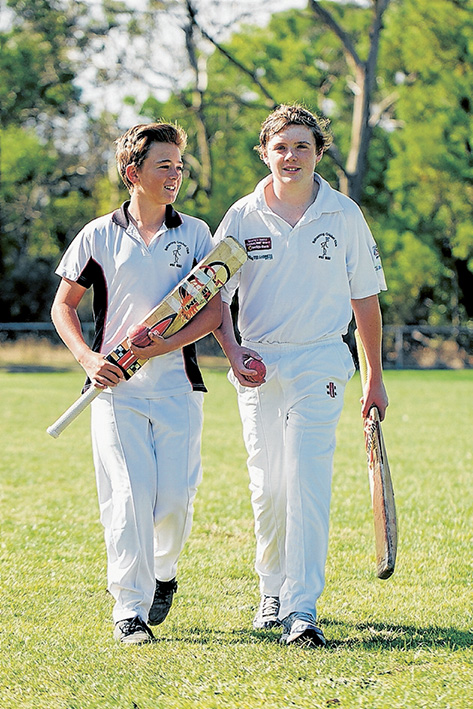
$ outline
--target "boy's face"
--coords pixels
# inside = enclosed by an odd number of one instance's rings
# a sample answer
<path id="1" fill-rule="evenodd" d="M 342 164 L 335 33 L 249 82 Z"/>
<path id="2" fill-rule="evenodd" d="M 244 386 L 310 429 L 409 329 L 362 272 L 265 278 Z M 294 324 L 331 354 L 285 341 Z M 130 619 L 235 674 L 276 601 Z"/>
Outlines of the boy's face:
<path id="1" fill-rule="evenodd" d="M 133 185 L 133 193 L 149 200 L 157 205 L 164 205 L 173 203 L 177 197 L 182 182 L 183 164 L 179 148 L 175 144 L 154 142 L 150 147 L 147 156 L 139 168 L 132 165 L 127 166 L 127 174 Z"/>
<path id="2" fill-rule="evenodd" d="M 305 180 L 312 180 L 315 167 L 322 156 L 317 154 L 314 135 L 308 127 L 301 125 L 290 125 L 271 137 L 268 142 L 263 155 L 265 162 L 272 172 L 274 179 L 284 184 L 298 183 Z"/>

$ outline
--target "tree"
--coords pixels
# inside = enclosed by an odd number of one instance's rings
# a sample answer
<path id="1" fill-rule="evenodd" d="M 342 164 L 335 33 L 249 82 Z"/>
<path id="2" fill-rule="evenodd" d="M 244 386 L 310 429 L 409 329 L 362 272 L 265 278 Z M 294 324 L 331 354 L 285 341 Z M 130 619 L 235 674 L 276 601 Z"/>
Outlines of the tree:
<path id="1" fill-rule="evenodd" d="M 381 299 L 390 322 L 461 323 L 473 313 L 471 188 L 472 174 L 472 65 L 471 46 L 472 26 L 471 3 L 398 0 L 384 17 L 385 28 L 368 112 L 365 92 L 358 90 L 361 81 L 368 82 L 372 68 L 362 73 L 354 88 L 343 66 L 350 41 L 341 29 L 342 22 L 368 64 L 373 64 L 373 38 L 369 39 L 370 14 L 345 5 L 337 8 L 337 29 L 330 37 L 320 32 L 320 25 L 309 25 L 303 12 L 275 16 L 266 31 L 248 28 L 233 37 L 226 47 L 227 53 L 262 78 L 266 91 L 263 97 L 251 79 L 251 71 L 238 71 L 237 62 L 225 70 L 223 54 L 212 58 L 214 69 L 209 76 L 209 85 L 226 123 L 234 128 L 231 133 L 222 130 L 214 145 L 227 157 L 242 149 L 239 127 L 253 123 L 268 93 L 277 100 L 307 100 L 335 118 L 336 164 L 343 165 L 339 155 L 357 156 L 357 172 L 345 171 L 358 181 L 357 190 L 361 189 L 360 175 L 364 172 L 362 202 L 380 244 L 390 289 Z M 362 103 L 350 102 L 346 88 L 365 99 Z M 331 179 L 325 160 L 320 169 Z M 239 179 L 245 183 L 245 170 L 238 170 Z M 252 119 L 246 119 L 251 105 L 254 109 Z M 354 116 L 349 134 L 347 129 L 350 115 Z M 379 33 L 379 15 L 374 15 L 376 28 Z M 286 95 L 280 99 L 282 86 Z"/>
<path id="2" fill-rule="evenodd" d="M 368 77 L 374 70 L 377 49 L 367 50 L 371 12 L 356 5 L 344 5 L 335 7 L 336 16 L 324 11 L 324 18 L 339 28 L 342 21 L 349 28 L 353 36 L 351 44 L 347 33 L 328 33 L 322 22 L 314 22 L 313 12 L 288 11 L 273 16 L 267 28 L 256 26 L 244 27 L 223 44 L 213 37 L 196 15 L 192 15 L 193 26 L 218 50 L 205 61 L 206 73 L 205 94 L 200 97 L 201 121 L 205 124 L 210 148 L 210 158 L 213 168 L 212 207 L 226 208 L 231 200 L 252 189 L 256 178 L 265 174 L 265 169 L 256 156 L 250 151 L 256 141 L 259 123 L 277 103 L 304 100 L 308 106 L 334 118 L 335 143 L 329 154 L 335 159 L 331 166 L 326 160 L 321 169 L 332 182 L 340 181 L 340 188 L 360 200 L 362 183 L 366 173 L 367 150 L 374 131 L 393 102 L 372 87 Z M 370 98 L 368 105 L 374 118 L 369 121 L 366 100 L 360 109 L 353 75 L 347 68 L 345 44 L 349 45 L 356 56 L 368 52 L 364 74 L 362 60 L 358 58 L 358 78 L 365 83 L 364 96 Z M 166 115 L 175 115 L 191 124 L 188 107 L 192 103 L 186 97 L 189 86 L 174 94 L 165 108 Z M 142 109 L 148 115 L 157 114 L 158 104 L 150 99 Z M 375 32 L 379 42 L 381 9 L 377 9 Z M 228 182 L 228 164 L 233 165 L 237 180 Z M 217 220 L 213 214 L 200 213 L 212 223 Z M 344 166 L 344 154 L 348 165 L 355 164 L 352 172 Z M 219 194 L 226 189 L 227 199 Z M 360 46 L 357 52 L 354 48 L 355 43 Z M 376 99 L 377 110 L 372 108 Z"/>
<path id="3" fill-rule="evenodd" d="M 74 72 L 68 53 L 75 38 L 78 20 L 84 9 L 84 3 L 51 3 L 44 0 L 8 0 L 7 6 L 12 8 L 10 28 L 0 34 L 0 112 L 1 128 L 11 123 L 30 124 L 34 121 L 39 121 L 44 114 L 71 115 L 80 92 L 73 82 Z"/>
<path id="4" fill-rule="evenodd" d="M 342 191 L 359 203 L 362 201 L 364 180 L 367 168 L 367 157 L 374 127 L 382 118 L 384 113 L 390 106 L 394 97 L 389 95 L 378 101 L 376 111 L 374 106 L 379 48 L 384 14 L 391 0 L 373 0 L 371 23 L 367 34 L 363 36 L 361 44 L 368 45 L 365 50 L 367 59 L 363 59 L 349 30 L 344 29 L 334 12 L 329 11 L 328 7 L 315 0 L 309 0 L 309 8 L 338 38 L 342 45 L 344 55 L 352 77 L 350 88 L 353 93 L 353 100 L 350 147 L 346 161 L 342 160 L 338 151 L 332 149 L 332 155 L 336 160 L 341 172 L 340 186 Z"/>
<path id="5" fill-rule="evenodd" d="M 116 205 L 127 193 L 118 185 L 111 144 L 123 125 L 119 103 L 115 114 L 96 112 L 81 104 L 75 80 L 82 65 L 94 66 L 98 91 L 118 81 L 130 95 L 124 102 L 142 110 L 143 120 L 177 120 L 188 130 L 187 173 L 178 206 L 204 218 L 214 229 L 228 205 L 252 189 L 267 170 L 254 151 L 260 122 L 277 103 L 299 101 L 331 119 L 335 142 L 319 169 L 329 181 L 361 203 L 380 245 L 390 290 L 381 299 L 389 322 L 459 323 L 473 316 L 473 262 L 471 230 L 472 176 L 472 0 L 373 0 L 369 2 L 309 2 L 306 9 L 273 14 L 268 24 L 244 25 L 224 13 L 229 4 L 222 0 L 146 0 L 140 6 L 104 0 L 102 16 L 89 16 L 87 0 L 8 0 L 13 19 L 8 30 L 0 34 L 0 103 L 4 148 L 1 165 L 14 164 L 14 169 L 0 187 L 3 209 L 0 236 L 0 274 L 8 292 L 36 258 L 52 262 L 85 220 Z M 80 134 L 69 130 L 78 109 L 83 118 Z M 241 1 L 239 5 L 251 22 L 254 3 Z M 257 10 L 277 9 L 277 1 L 263 0 Z M 16 162 L 24 163 L 25 171 L 17 169 Z"/>
<path id="6" fill-rule="evenodd" d="M 11 8 L 9 28 L 0 33 L 0 201 L 1 207 L 0 230 L 0 277 L 3 283 L 0 298 L 0 320 L 47 319 L 53 290 L 56 284 L 53 272 L 60 253 L 71 234 L 91 213 L 93 173 L 84 168 L 80 154 L 62 145 L 72 142 L 71 120 L 78 114 L 80 92 L 74 82 L 76 67 L 70 51 L 86 44 L 83 31 L 87 7 L 83 2 L 32 0 L 9 0 L 4 10 Z"/>
<path id="7" fill-rule="evenodd" d="M 388 251 L 395 289 L 401 289 L 406 277 L 410 279 L 416 306 L 410 313 L 410 321 L 436 324 L 447 322 L 458 324 L 473 317 L 473 128 L 473 50 L 472 46 L 473 24 L 472 3 L 468 0 L 404 0 L 394 3 L 386 30 L 386 42 L 382 62 L 387 67 L 397 67 L 385 76 L 395 86 L 399 97 L 396 107 L 396 115 L 403 128 L 390 134 L 392 156 L 387 169 L 387 186 L 392 192 L 390 227 L 391 240 Z"/>
<path id="8" fill-rule="evenodd" d="M 145 2 L 138 8 L 117 5 L 114 15 L 114 36 L 108 38 L 108 43 L 127 48 L 118 51 L 118 61 L 113 64 L 114 68 L 98 74 L 103 81 L 114 83 L 126 76 L 130 94 L 125 101 L 137 105 L 136 95 L 145 78 L 150 94 L 141 109 L 142 115 L 154 119 L 179 120 L 189 132 L 189 142 L 186 157 L 188 175 L 185 190 L 181 196 L 185 204 L 191 203 L 200 216 L 208 216 L 210 195 L 214 196 L 214 186 L 212 106 L 215 95 L 208 87 L 208 62 L 215 47 L 224 52 L 218 40 L 220 36 L 227 34 L 230 26 L 236 27 L 236 19 L 228 16 L 228 4 L 223 0 L 214 0 L 210 3 L 197 0 L 164 0 L 160 2 Z M 241 2 L 239 21 L 246 15 L 245 5 L 254 13 L 252 2 Z M 257 8 L 260 12 L 271 6 L 270 0 L 263 0 Z M 211 27 L 212 33 L 205 29 L 206 25 Z"/>

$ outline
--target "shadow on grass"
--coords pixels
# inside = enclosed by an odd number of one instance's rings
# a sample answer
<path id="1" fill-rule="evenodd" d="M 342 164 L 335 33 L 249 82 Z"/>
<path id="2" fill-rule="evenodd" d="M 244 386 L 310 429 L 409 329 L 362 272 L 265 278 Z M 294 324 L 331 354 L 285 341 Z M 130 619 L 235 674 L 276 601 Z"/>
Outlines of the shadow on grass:
<path id="1" fill-rule="evenodd" d="M 369 622 L 365 623 L 353 624 L 327 619 L 325 627 L 338 626 L 346 629 L 346 638 L 329 641 L 329 648 L 348 648 L 352 647 L 370 649 L 401 649 L 399 650 L 426 648 L 433 649 L 445 648 L 456 650 L 473 646 L 473 632 L 433 625 L 424 627 Z"/>
<path id="2" fill-rule="evenodd" d="M 366 623 L 354 624 L 325 620 L 322 624 L 328 640 L 327 650 L 349 649 L 353 648 L 357 649 L 376 650 L 382 649 L 401 650 L 426 648 L 431 649 L 446 648 L 452 650 L 473 647 L 473 633 L 453 628 L 445 628 L 437 626 L 419 627 L 408 625 L 391 625 L 379 623 Z M 170 634 L 157 635 L 157 642 L 180 642 L 201 645 L 237 645 L 278 644 L 281 632 L 277 630 L 273 631 L 255 631 L 251 629 L 237 629 L 230 631 L 223 631 L 194 627 L 184 631 L 175 631 Z M 346 630 L 346 639 L 331 639 L 331 626 L 339 626 L 342 632 Z"/>

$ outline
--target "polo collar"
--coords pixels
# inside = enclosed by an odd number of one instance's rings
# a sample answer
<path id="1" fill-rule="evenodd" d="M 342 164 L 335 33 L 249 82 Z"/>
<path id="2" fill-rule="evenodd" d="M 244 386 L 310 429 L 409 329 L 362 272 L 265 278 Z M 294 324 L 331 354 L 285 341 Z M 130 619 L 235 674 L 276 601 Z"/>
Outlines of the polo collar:
<path id="1" fill-rule="evenodd" d="M 319 184 L 319 191 L 315 201 L 308 209 L 308 213 L 314 216 L 324 213 L 329 213 L 338 212 L 343 210 L 342 204 L 337 195 L 337 191 L 333 189 L 327 181 L 321 177 L 318 173 L 314 173 L 314 178 Z M 272 175 L 268 175 L 259 182 L 256 187 L 247 206 L 248 211 L 254 211 L 259 210 L 265 212 L 272 213 L 266 202 L 264 194 L 265 187 L 273 180 Z"/>
<path id="2" fill-rule="evenodd" d="M 130 203 L 129 199 L 122 204 L 120 208 L 113 212 L 112 217 L 112 221 L 125 230 L 129 226 L 130 220 L 128 209 Z M 181 215 L 174 209 L 172 205 L 168 204 L 166 207 L 164 224 L 168 229 L 180 227 L 183 223 Z"/>

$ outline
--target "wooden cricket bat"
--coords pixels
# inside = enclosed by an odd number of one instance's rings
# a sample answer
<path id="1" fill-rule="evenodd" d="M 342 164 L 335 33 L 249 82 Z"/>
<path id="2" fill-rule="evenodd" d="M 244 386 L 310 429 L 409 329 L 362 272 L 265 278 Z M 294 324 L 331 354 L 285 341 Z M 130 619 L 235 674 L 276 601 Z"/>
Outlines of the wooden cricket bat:
<path id="1" fill-rule="evenodd" d="M 368 466 L 368 471 L 374 521 L 377 575 L 381 579 L 387 579 L 394 573 L 397 550 L 397 520 L 394 493 L 388 460 L 381 425 L 378 408 L 373 405 L 364 423 L 364 435 Z M 363 346 L 358 331 L 355 331 L 355 336 L 363 389 L 367 376 L 367 365 Z"/>
<path id="2" fill-rule="evenodd" d="M 147 333 L 157 334 L 167 338 L 179 331 L 197 314 L 239 269 L 247 259 L 246 250 L 231 236 L 227 236 L 205 256 L 141 322 L 138 327 L 134 329 L 136 337 L 143 342 L 143 346 L 151 343 Z M 90 386 L 67 410 L 58 420 L 48 427 L 47 432 L 55 439 L 104 389 Z M 128 337 L 104 357 L 122 369 L 126 380 L 130 379 L 148 360 L 139 358 L 129 349 Z"/>

